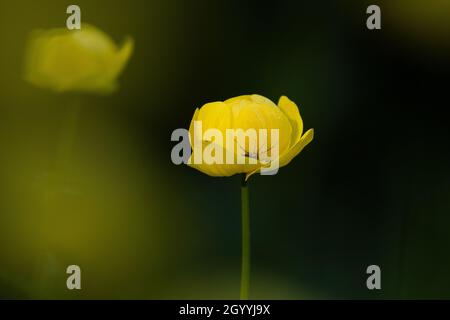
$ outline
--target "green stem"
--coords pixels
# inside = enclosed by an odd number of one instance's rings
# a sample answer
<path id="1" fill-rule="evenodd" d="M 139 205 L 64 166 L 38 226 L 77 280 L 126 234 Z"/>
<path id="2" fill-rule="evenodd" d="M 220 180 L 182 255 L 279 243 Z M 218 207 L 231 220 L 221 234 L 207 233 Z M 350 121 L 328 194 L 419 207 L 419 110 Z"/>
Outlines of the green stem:
<path id="1" fill-rule="evenodd" d="M 69 103 L 65 106 L 62 113 L 61 126 L 59 134 L 55 160 L 54 161 L 54 171 L 47 182 L 44 189 L 43 208 L 43 213 L 41 217 L 42 226 L 41 235 L 42 239 L 46 239 L 47 226 L 53 221 L 55 211 L 54 204 L 61 191 L 65 189 L 65 185 L 69 176 L 71 165 L 71 160 L 78 129 L 78 124 L 81 111 L 81 100 L 79 96 L 69 96 Z M 45 298 L 52 293 L 54 282 L 56 278 L 56 274 L 60 271 L 61 267 L 56 257 L 51 251 L 48 244 L 43 247 L 43 252 L 39 255 L 37 263 L 36 276 L 33 290 L 31 293 L 31 298 Z"/>
<path id="2" fill-rule="evenodd" d="M 64 171 L 69 165 L 70 160 L 72 156 L 72 151 L 76 136 L 79 117 L 80 116 L 81 106 L 80 100 L 78 97 L 74 97 L 70 104 L 66 106 L 61 131 L 60 140 L 57 153 L 57 160 L 56 169 Z"/>
<path id="3" fill-rule="evenodd" d="M 241 277 L 241 281 L 240 300 L 248 300 L 249 296 L 250 278 L 250 224 L 249 201 L 249 192 L 247 183 L 245 179 L 245 174 L 243 174 L 241 185 L 241 196 L 242 226 L 242 254 Z"/>

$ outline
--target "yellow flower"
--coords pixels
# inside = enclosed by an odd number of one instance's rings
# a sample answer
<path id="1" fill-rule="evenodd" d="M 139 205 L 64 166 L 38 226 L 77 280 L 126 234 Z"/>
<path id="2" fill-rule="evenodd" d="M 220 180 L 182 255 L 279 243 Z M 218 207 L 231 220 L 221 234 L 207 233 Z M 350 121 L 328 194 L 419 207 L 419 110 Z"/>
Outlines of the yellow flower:
<path id="1" fill-rule="evenodd" d="M 65 28 L 33 31 L 29 40 L 25 58 L 25 79 L 36 86 L 53 90 L 57 92 L 78 91 L 86 91 L 100 93 L 111 93 L 117 86 L 117 78 L 124 68 L 132 53 L 134 44 L 132 38 L 127 38 L 120 49 L 109 36 L 94 26 L 87 24 L 83 24 L 81 30 L 69 30 Z"/>
<path id="2" fill-rule="evenodd" d="M 190 141 L 193 151 L 188 164 L 198 170 L 211 176 L 229 176 L 240 173 L 246 173 L 246 180 L 253 174 L 271 166 L 272 162 L 277 161 L 277 169 L 288 164 L 291 160 L 299 154 L 306 145 L 313 140 L 313 129 L 310 129 L 303 135 L 303 122 L 296 104 L 283 95 L 279 100 L 278 106 L 268 99 L 262 96 L 254 94 L 240 96 L 221 102 L 207 103 L 195 111 L 189 130 Z M 278 138 L 276 142 L 271 140 L 271 135 L 267 132 L 267 141 L 262 145 L 261 137 L 257 135 L 257 140 L 253 145 L 248 138 L 244 144 L 229 144 L 226 138 L 228 129 L 246 131 L 251 128 L 257 131 L 278 129 Z M 205 150 L 210 147 L 221 152 L 223 148 L 224 160 L 228 155 L 235 163 L 217 161 L 208 163 L 197 159 L 196 148 L 200 146 Z M 201 132 L 206 132 L 210 129 L 218 131 L 226 139 L 222 140 L 214 139 L 197 131 L 195 123 L 201 123 Z M 275 142 L 278 152 L 266 161 L 261 158 L 261 154 L 269 155 Z M 246 158 L 247 162 L 238 164 L 236 160 L 239 156 Z"/>

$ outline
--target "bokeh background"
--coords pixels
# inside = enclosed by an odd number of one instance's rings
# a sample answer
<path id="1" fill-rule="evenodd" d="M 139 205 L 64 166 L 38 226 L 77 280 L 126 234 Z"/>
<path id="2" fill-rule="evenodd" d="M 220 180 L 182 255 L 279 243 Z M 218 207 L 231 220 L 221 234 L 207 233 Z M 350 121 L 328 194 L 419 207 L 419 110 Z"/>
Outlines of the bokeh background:
<path id="1" fill-rule="evenodd" d="M 185 166 L 174 166 L 170 160 L 172 130 L 188 126 L 194 110 L 206 102 L 257 92 L 274 100 L 285 94 L 299 104 L 306 128 L 315 128 L 315 140 L 290 164 L 274 176 L 255 176 L 250 180 L 252 244 L 251 298 L 271 299 L 383 299 L 450 298 L 450 159 L 449 140 L 450 2 L 446 0 L 418 1 L 210 1 L 105 1 L 75 1 L 82 9 L 82 20 L 98 26 L 119 42 L 128 34 L 136 40 L 135 52 L 120 79 L 120 89 L 111 96 L 84 95 L 73 157 L 63 174 L 54 167 L 64 110 L 73 97 L 35 88 L 23 81 L 22 73 L 25 45 L 29 33 L 36 28 L 65 27 L 67 1 L 0 1 L 0 298 L 42 299 L 51 298 L 74 299 L 235 299 L 239 297 L 240 253 L 240 177 L 212 178 Z M 382 31 L 369 31 L 365 26 L 367 5 L 378 4 L 382 10 Z M 67 291 L 65 268 L 72 263 L 82 268 L 82 290 Z M 382 267 L 382 290 L 369 291 L 366 287 L 366 268 L 373 263 Z"/>

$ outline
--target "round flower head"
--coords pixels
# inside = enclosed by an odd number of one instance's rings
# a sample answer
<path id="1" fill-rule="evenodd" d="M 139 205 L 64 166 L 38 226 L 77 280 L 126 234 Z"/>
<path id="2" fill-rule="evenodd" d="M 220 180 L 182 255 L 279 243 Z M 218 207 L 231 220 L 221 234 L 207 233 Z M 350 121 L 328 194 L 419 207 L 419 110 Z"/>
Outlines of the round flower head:
<path id="1" fill-rule="evenodd" d="M 109 36 L 94 26 L 87 24 L 82 24 L 81 30 L 70 30 L 63 28 L 44 30 L 39 30 L 32 32 L 27 47 L 25 59 L 25 79 L 32 84 L 42 88 L 46 88 L 58 92 L 76 91 L 80 92 L 84 91 L 100 93 L 109 93 L 115 90 L 117 86 L 117 79 L 132 54 L 133 48 L 133 40 L 127 37 L 120 49 Z"/>
<path id="2" fill-rule="evenodd" d="M 276 168 L 287 165 L 313 138 L 313 128 L 303 134 L 303 122 L 296 104 L 283 95 L 279 100 L 278 105 L 263 96 L 254 94 L 240 96 L 221 102 L 208 103 L 195 111 L 190 128 L 190 139 L 191 145 L 194 150 L 187 164 L 210 176 L 229 176 L 240 173 L 245 173 L 247 179 L 253 174 L 270 167 L 276 162 Z M 213 153 L 219 153 L 223 155 L 223 161 L 198 161 L 196 154 L 196 149 L 199 145 L 205 150 L 214 149 Z M 244 134 L 246 139 L 239 141 L 235 133 L 240 131 L 248 134 L 249 130 L 254 130 L 256 135 Z M 210 129 L 224 137 L 226 137 L 222 140 L 210 137 L 207 133 Z M 201 124 L 202 133 L 197 131 L 196 123 Z M 276 137 L 271 135 L 271 131 L 277 131 Z M 239 158 L 244 158 L 244 162 L 238 162 Z M 265 132 L 266 136 L 259 135 L 260 132 Z M 233 135 L 229 134 L 232 129 Z M 224 161 L 227 159 L 234 161 Z"/>

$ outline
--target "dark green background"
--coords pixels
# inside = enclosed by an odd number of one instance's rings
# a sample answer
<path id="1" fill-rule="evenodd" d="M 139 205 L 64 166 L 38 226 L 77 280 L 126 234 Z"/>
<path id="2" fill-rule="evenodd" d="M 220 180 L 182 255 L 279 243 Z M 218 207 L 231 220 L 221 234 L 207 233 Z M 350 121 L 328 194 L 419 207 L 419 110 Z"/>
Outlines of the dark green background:
<path id="1" fill-rule="evenodd" d="M 2 1 L 0 15 L 0 298 L 205 298 L 238 298 L 240 265 L 240 210 L 239 177 L 211 178 L 185 166 L 174 166 L 170 160 L 172 130 L 188 127 L 195 108 L 209 102 L 244 94 L 258 93 L 276 101 L 285 94 L 299 105 L 306 129 L 315 128 L 315 139 L 294 161 L 274 176 L 254 176 L 250 181 L 252 242 L 251 298 L 279 299 L 344 298 L 450 298 L 450 171 L 448 93 L 450 44 L 448 35 L 450 11 L 445 1 L 370 1 L 180 1 L 79 1 L 83 20 L 96 25 L 119 42 L 128 34 L 135 38 L 135 52 L 120 79 L 121 88 L 111 96 L 83 95 L 83 107 L 69 178 L 47 189 L 56 173 L 52 171 L 64 109 L 73 98 L 34 88 L 22 80 L 22 65 L 27 35 L 35 28 L 64 27 L 68 1 Z M 65 268 L 70 264 L 79 264 L 82 270 L 82 291 L 67 291 Z M 376 3 L 382 7 L 382 30 L 370 31 L 365 26 L 367 5 Z M 382 291 L 369 291 L 366 287 L 366 267 L 374 263 L 382 267 Z"/>

